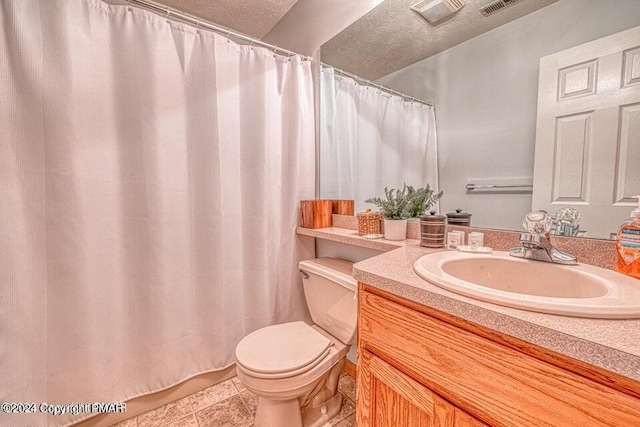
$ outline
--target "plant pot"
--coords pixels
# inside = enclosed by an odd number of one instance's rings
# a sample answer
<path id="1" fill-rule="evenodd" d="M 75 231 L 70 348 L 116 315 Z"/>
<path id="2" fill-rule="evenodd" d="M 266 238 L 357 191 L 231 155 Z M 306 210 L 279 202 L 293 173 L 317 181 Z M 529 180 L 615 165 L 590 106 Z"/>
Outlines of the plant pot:
<path id="1" fill-rule="evenodd" d="M 399 220 L 394 220 L 384 219 L 384 238 L 388 240 L 393 240 L 397 241 L 406 239 L 407 229 L 407 219 Z"/>

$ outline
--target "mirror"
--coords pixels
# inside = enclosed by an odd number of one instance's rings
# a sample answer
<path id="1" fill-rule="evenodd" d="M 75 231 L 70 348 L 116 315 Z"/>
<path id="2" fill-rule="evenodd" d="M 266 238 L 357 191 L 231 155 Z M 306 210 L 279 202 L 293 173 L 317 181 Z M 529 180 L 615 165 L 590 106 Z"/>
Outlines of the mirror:
<path id="1" fill-rule="evenodd" d="M 444 214 L 460 209 L 472 214 L 471 226 L 522 231 L 521 221 L 529 211 L 541 209 L 573 219 L 576 214 L 566 209 L 576 209 L 580 216 L 579 230 L 573 223 L 559 222 L 558 232 L 609 240 L 635 207 L 631 196 L 640 192 L 640 70 L 640 38 L 634 38 L 618 52 L 609 51 L 615 43 L 603 41 L 579 63 L 558 55 L 555 71 L 548 72 L 564 88 L 561 94 L 554 88 L 551 96 L 545 96 L 540 60 L 578 46 L 640 26 L 640 2 L 634 0 L 548 0 L 523 0 L 485 17 L 478 10 L 494 2 L 487 0 L 465 0 L 463 8 L 433 26 L 410 8 L 418 0 L 386 0 L 324 45 L 320 51 L 323 63 L 352 74 L 375 83 L 434 105 L 437 134 L 437 187 L 444 192 L 438 209 Z M 610 108 L 609 100 L 597 98 L 610 89 L 625 89 L 625 103 Z M 620 66 L 613 80 L 604 74 L 615 58 Z M 322 176 L 323 159 L 321 154 L 320 197 L 326 197 L 326 177 Z M 396 162 L 401 169 L 422 168 L 414 157 L 410 163 Z M 600 128 L 598 120 L 608 114 L 611 128 Z M 383 155 L 375 160 L 379 169 L 389 168 Z M 381 194 L 368 194 L 356 197 L 356 207 L 361 207 L 361 199 Z M 409 176 L 424 176 L 424 171 L 410 170 Z M 547 134 L 546 146 L 535 141 Z M 320 122 L 328 120 L 322 106 Z M 339 198 L 355 198 L 352 194 L 342 193 Z M 427 182 L 406 182 L 415 186 L 423 186 Z M 353 129 L 346 129 L 345 136 L 353 135 Z M 563 111 L 564 106 L 570 104 L 574 109 Z M 582 58 L 574 48 L 571 55 Z M 321 134 L 321 151 L 325 140 Z"/>

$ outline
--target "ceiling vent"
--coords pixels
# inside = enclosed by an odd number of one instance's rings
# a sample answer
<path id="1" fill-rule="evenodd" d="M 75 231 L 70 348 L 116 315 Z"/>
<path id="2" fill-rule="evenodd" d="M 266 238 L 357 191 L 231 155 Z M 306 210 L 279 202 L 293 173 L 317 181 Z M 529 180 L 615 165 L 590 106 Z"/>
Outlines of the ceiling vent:
<path id="1" fill-rule="evenodd" d="M 497 0 L 484 7 L 479 10 L 483 16 L 487 17 L 497 12 L 506 8 L 522 1 L 523 0 Z"/>
<path id="2" fill-rule="evenodd" d="M 412 6 L 411 9 L 419 14 L 431 24 L 435 24 L 449 17 L 462 8 L 466 4 L 461 0 L 424 0 Z"/>

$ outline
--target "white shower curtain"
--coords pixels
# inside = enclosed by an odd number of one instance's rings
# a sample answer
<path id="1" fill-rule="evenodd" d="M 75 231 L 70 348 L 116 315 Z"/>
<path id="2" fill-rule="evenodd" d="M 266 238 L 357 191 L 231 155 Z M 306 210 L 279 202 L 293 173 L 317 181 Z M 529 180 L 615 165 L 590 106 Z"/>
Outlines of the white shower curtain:
<path id="1" fill-rule="evenodd" d="M 356 212 L 369 208 L 376 209 L 374 205 L 363 203 L 366 199 L 376 196 L 384 196 L 384 188 L 402 188 L 404 183 L 418 187 L 428 184 L 434 189 L 438 189 L 438 179 L 435 116 L 433 107 L 420 103 L 407 101 L 366 85 L 360 85 L 350 78 L 337 75 L 332 68 L 326 67 L 321 74 L 320 188 L 322 197 L 330 199 L 355 199 Z"/>
<path id="2" fill-rule="evenodd" d="M 238 45 L 222 36 L 195 29 L 135 8 L 109 6 L 97 0 L 0 0 L 0 402 L 44 402 L 55 404 L 117 402 L 162 389 L 200 373 L 221 369 L 233 363 L 235 345 L 246 333 L 270 323 L 307 317 L 296 265 L 303 249 L 295 235 L 298 200 L 314 196 L 314 130 L 311 68 L 306 60 L 277 56 L 267 49 Z M 0 426 L 64 425 L 87 416 L 15 415 L 0 413 Z"/>

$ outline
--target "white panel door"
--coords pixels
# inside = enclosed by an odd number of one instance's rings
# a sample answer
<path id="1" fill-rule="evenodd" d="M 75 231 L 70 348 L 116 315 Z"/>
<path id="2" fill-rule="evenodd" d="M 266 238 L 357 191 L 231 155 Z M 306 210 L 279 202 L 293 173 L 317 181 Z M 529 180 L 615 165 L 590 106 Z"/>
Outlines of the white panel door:
<path id="1" fill-rule="evenodd" d="M 609 238 L 628 217 L 634 205 L 631 195 L 640 194 L 640 26 L 545 57 L 540 60 L 539 87 L 534 172 L 533 210 L 543 209 L 552 214 L 562 207 L 574 207 L 582 214 L 581 229 L 587 231 L 586 237 Z"/>

